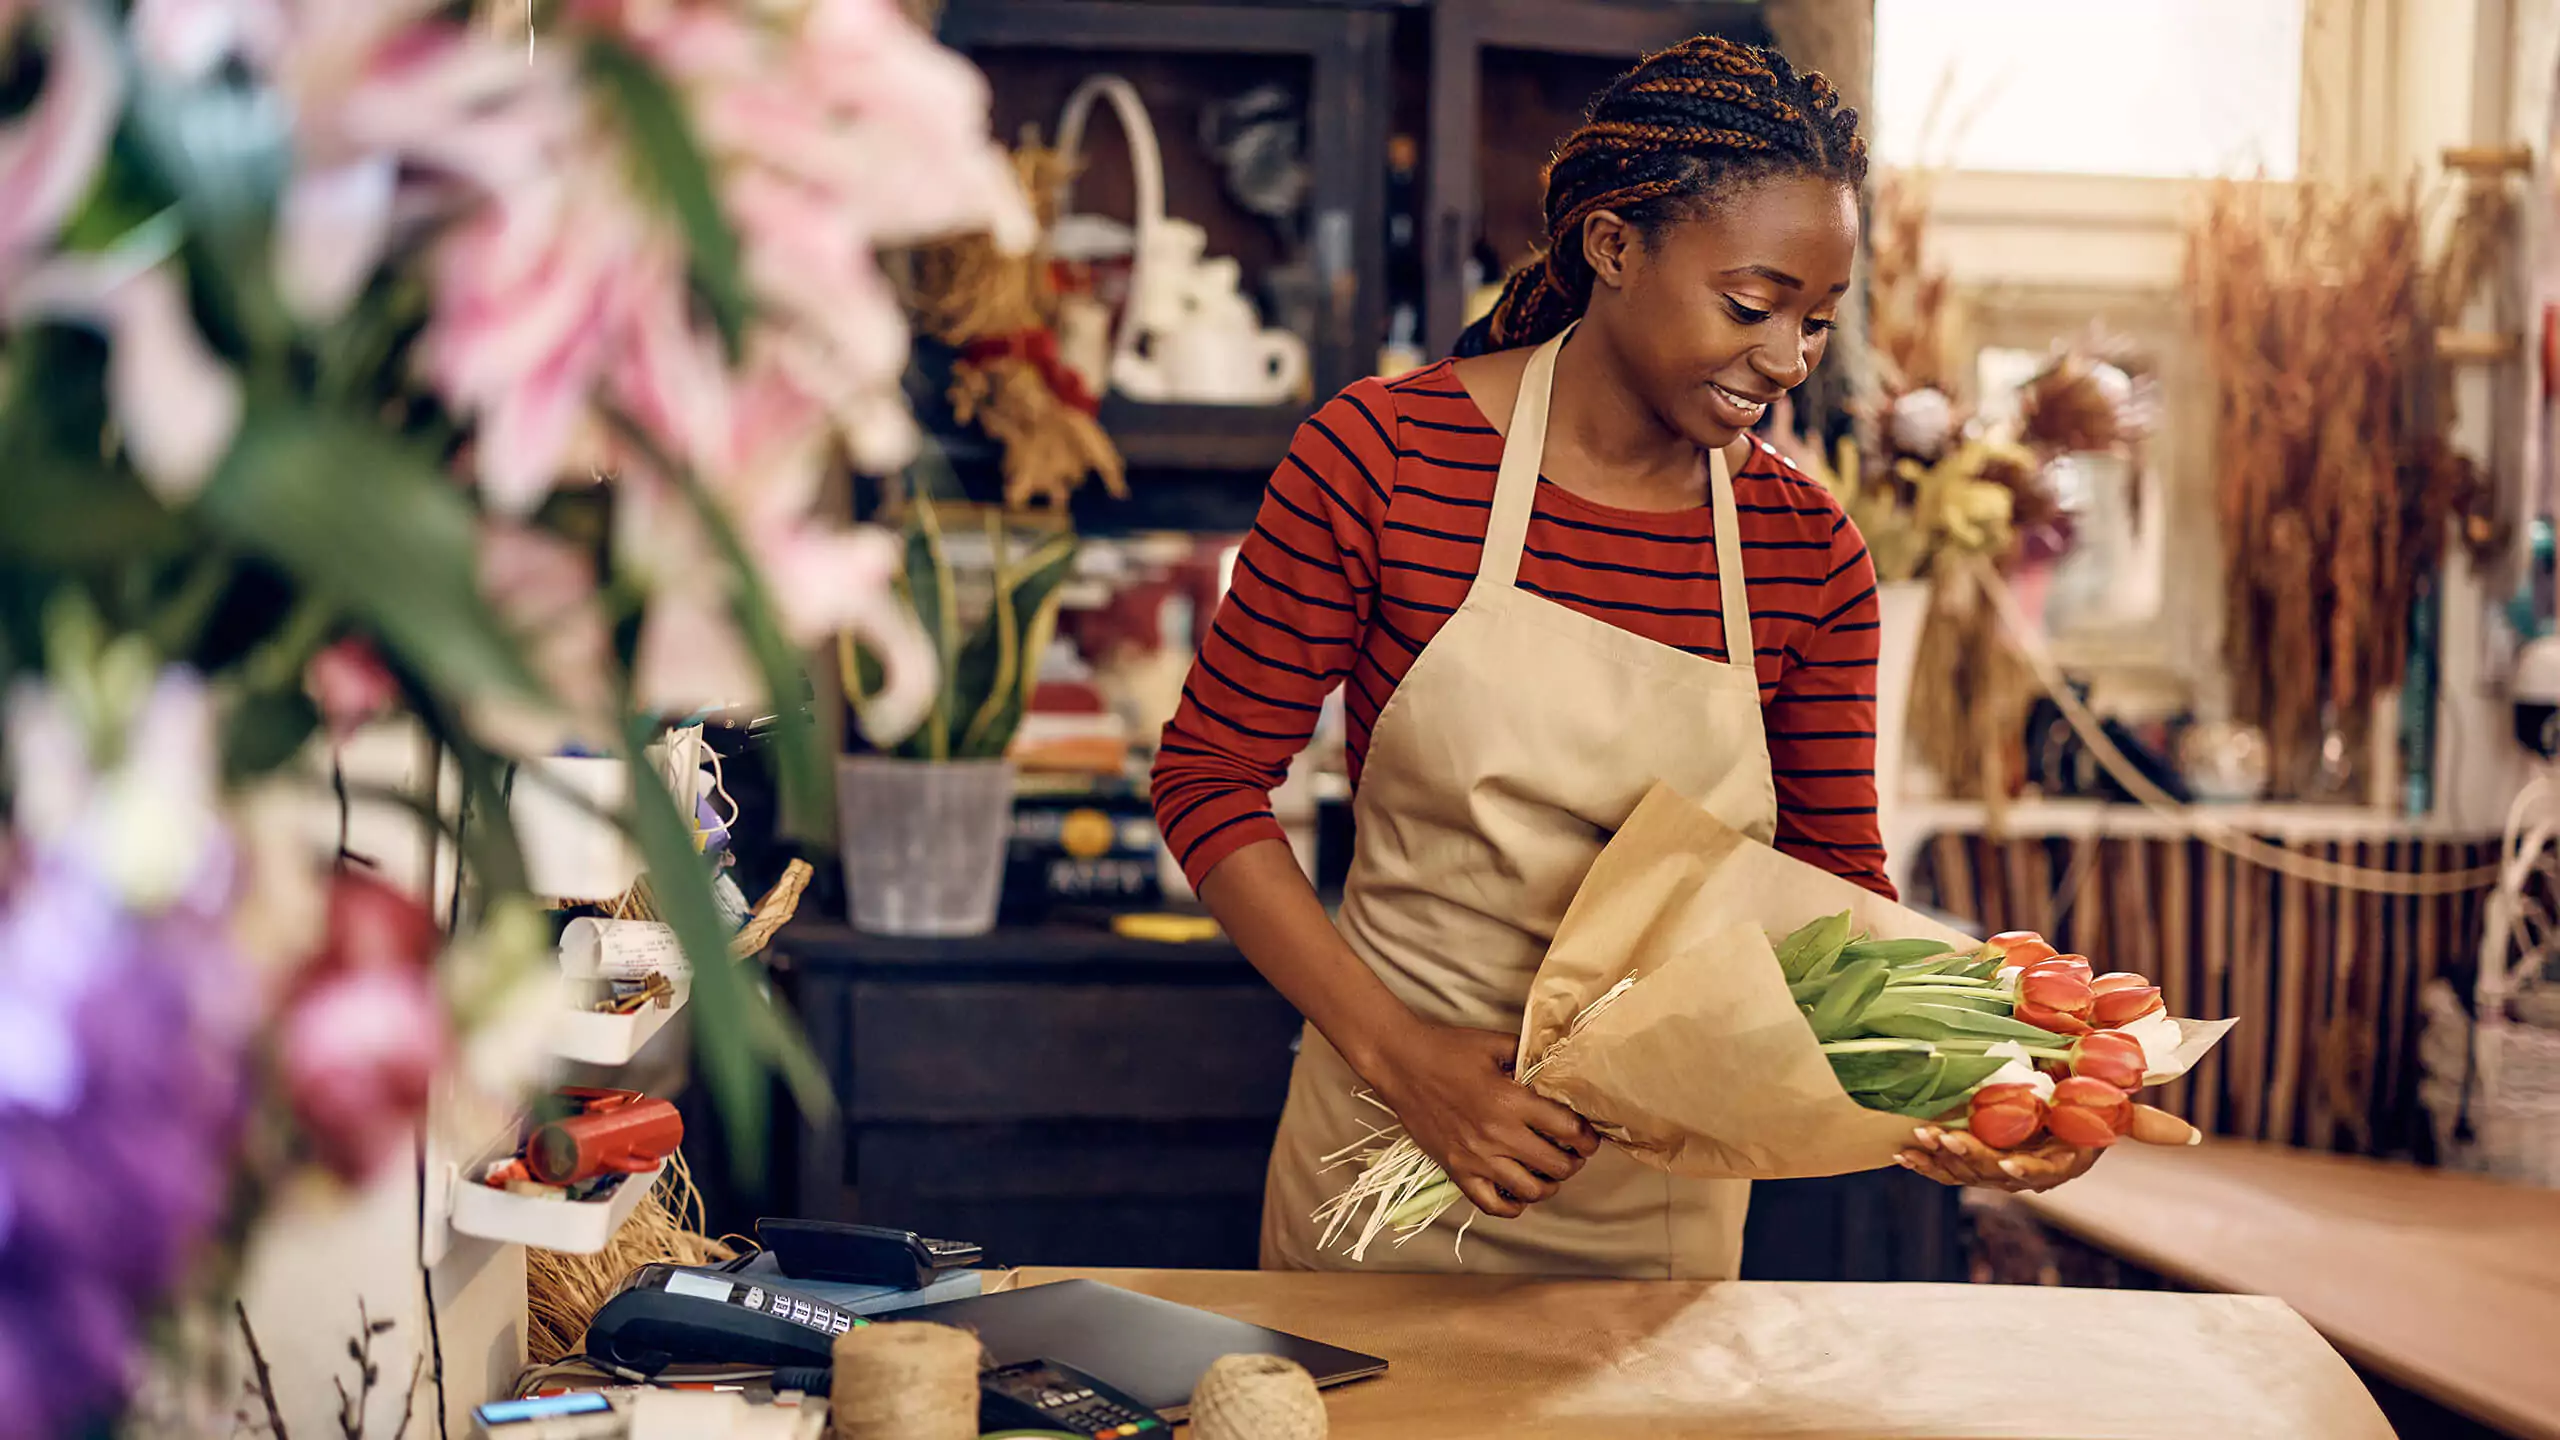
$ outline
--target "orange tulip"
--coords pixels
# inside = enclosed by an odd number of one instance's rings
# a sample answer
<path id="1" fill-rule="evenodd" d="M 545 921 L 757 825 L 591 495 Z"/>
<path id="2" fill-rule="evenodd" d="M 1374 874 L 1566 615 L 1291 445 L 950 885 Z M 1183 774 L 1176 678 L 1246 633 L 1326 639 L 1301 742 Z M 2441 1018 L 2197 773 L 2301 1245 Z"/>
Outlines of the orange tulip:
<path id="1" fill-rule="evenodd" d="M 2125 1091 L 2100 1079 L 2077 1075 L 2058 1083 L 2048 1109 L 2045 1123 L 2055 1138 L 2082 1148 L 2103 1148 L 2114 1143 L 2132 1122 L 2133 1107 Z"/>
<path id="2" fill-rule="evenodd" d="M 2022 967 L 2055 957 L 2058 952 L 2041 935 L 2028 931 L 2012 931 L 1992 936 L 1987 943 L 1988 947 L 1999 952 L 2003 958 L 2004 965 Z"/>
<path id="3" fill-rule="evenodd" d="M 2031 968 L 2021 976 L 2018 983 L 2017 998 L 2021 1005 L 2034 1004 L 2082 1019 L 2086 1018 L 2093 1002 L 2091 989 L 2087 978 L 2048 965 Z"/>
<path id="4" fill-rule="evenodd" d="M 2094 994 L 2089 1017 L 2090 1021 L 2100 1027 L 2113 1028 L 2162 1010 L 2164 1006 L 2160 989 L 2155 986 L 2144 985 Z"/>
<path id="5" fill-rule="evenodd" d="M 2016 1149 L 2032 1141 L 2044 1124 L 2046 1107 L 2031 1085 L 2009 1084 L 1982 1087 L 1971 1098 L 1967 1127 L 1974 1136 L 1997 1150 Z"/>
<path id="6" fill-rule="evenodd" d="M 2093 982 L 2093 967 L 2086 957 L 2078 955 L 2058 955 L 2025 967 L 2028 973 L 2057 973 L 2070 974 L 2085 984 Z"/>
<path id="7" fill-rule="evenodd" d="M 2070 1073 L 2100 1080 L 2128 1092 L 2140 1089 L 2146 1072 L 2145 1054 L 2138 1040 L 2120 1033 L 2101 1031 L 2079 1038 L 2071 1048 Z"/>
<path id="8" fill-rule="evenodd" d="M 2078 1017 L 2042 1004 L 2022 1000 L 2014 1007 L 2014 1017 L 2020 1021 L 2060 1035 L 2079 1036 L 2091 1034 L 2093 1027 Z"/>

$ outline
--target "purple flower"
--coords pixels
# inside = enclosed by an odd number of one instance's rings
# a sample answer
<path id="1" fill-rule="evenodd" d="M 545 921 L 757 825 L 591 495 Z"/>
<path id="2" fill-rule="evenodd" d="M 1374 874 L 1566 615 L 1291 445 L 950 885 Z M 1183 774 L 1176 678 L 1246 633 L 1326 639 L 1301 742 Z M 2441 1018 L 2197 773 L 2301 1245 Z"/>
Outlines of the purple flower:
<path id="1" fill-rule="evenodd" d="M 22 979 L 56 954 L 25 951 L 53 935 L 84 933 L 93 949 L 80 959 L 90 981 L 64 1005 L 36 998 L 37 987 L 0 982 L 0 1013 L 42 1009 L 66 1026 L 72 1065 L 49 1105 L 30 1105 L 0 1094 L 0 1440 L 57 1435 L 80 1420 L 112 1409 L 129 1383 L 145 1320 L 186 1273 L 226 1203 L 242 1100 L 242 1057 L 238 1028 L 196 1004 L 206 983 L 245 984 L 221 927 L 114 912 L 108 924 L 77 930 L 27 922 L 28 912 L 70 909 L 36 901 L 31 876 L 0 900 L 0 974 Z M 103 897 L 103 889 L 55 874 L 48 888 Z"/>
<path id="2" fill-rule="evenodd" d="M 212 795 L 211 710 L 193 677 L 171 670 L 126 715 L 119 764 L 99 772 L 61 695 L 30 685 L 11 697 L 9 741 L 17 776 L 17 867 L 0 875 L 0 1440 L 54 1436 L 116 1409 L 133 1377 L 145 1322 L 193 1264 L 229 1199 L 254 986 L 235 956 L 229 923 L 237 868 Z"/>

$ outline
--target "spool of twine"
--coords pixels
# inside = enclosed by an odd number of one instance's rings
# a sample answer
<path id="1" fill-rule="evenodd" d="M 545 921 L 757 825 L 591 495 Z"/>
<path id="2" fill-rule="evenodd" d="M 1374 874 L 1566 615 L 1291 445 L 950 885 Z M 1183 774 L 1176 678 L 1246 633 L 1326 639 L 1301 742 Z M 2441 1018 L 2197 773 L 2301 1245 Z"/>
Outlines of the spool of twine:
<path id="1" fill-rule="evenodd" d="M 974 1440 L 978 1435 L 980 1345 L 973 1333 L 921 1321 L 856 1327 L 835 1339 L 830 1410 L 833 1440 Z"/>
<path id="2" fill-rule="evenodd" d="M 1190 1416 L 1194 1440 L 1324 1440 L 1328 1432 L 1327 1411 L 1312 1375 L 1297 1363 L 1278 1356 L 1236 1353 L 1216 1360 L 1194 1388 Z"/>

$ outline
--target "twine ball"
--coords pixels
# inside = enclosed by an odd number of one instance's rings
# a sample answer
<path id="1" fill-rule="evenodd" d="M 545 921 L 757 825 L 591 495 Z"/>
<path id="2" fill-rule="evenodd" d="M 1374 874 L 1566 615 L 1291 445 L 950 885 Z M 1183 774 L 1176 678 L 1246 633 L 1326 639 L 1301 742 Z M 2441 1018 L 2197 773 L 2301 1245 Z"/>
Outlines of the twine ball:
<path id="1" fill-rule="evenodd" d="M 1190 1416 L 1194 1440 L 1324 1440 L 1329 1430 L 1325 1405 L 1312 1376 L 1301 1365 L 1276 1355 L 1236 1354 L 1219 1358 L 1205 1373 L 1193 1391 Z"/>
<path id="2" fill-rule="evenodd" d="M 834 1340 L 830 1409 L 833 1440 L 975 1440 L 979 1433 L 980 1345 L 973 1333 L 920 1321 L 857 1326 Z"/>

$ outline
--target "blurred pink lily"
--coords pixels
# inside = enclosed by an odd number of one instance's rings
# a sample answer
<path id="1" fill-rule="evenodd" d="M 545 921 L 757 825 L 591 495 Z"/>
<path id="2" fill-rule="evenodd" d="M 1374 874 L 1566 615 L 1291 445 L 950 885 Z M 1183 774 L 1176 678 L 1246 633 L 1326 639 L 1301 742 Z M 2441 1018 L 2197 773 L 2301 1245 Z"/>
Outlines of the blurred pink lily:
<path id="1" fill-rule="evenodd" d="M 987 136 L 988 90 L 977 70 L 919 30 L 890 0 L 812 0 L 786 28 L 763 25 L 724 6 L 588 0 L 575 13 L 623 29 L 688 95 L 704 143 L 721 169 L 724 202 L 740 236 L 745 273 L 774 353 L 805 394 L 822 404 L 859 464 L 884 471 L 912 456 L 914 431 L 898 387 L 910 343 L 903 315 L 874 258 L 878 248 L 971 228 L 988 228 L 1010 244 L 1029 244 L 1035 231 L 1009 162 Z"/>
<path id="2" fill-rule="evenodd" d="M 652 232 L 605 166 L 579 168 L 479 211 L 443 240 L 438 248 L 436 310 L 423 344 L 428 378 L 458 411 L 478 417 L 477 463 L 483 494 L 498 513 L 516 517 L 530 513 L 562 473 L 590 416 L 594 394 L 618 348 L 627 343 L 629 314 L 650 287 L 681 287 L 681 273 L 654 258 L 672 241 Z"/>
<path id="3" fill-rule="evenodd" d="M 116 124 L 123 89 L 112 37 L 94 7 L 77 0 L 0 0 L 0 49 L 30 41 L 19 29 L 31 16 L 50 43 L 43 93 L 27 111 L 0 127 L 0 293 L 25 256 L 47 245 L 87 194 Z"/>
<path id="4" fill-rule="evenodd" d="M 158 496 L 174 504 L 193 498 L 228 450 L 244 406 L 241 383 L 196 330 L 180 273 L 163 259 L 169 247 L 166 236 L 140 235 L 132 243 L 103 255 L 60 255 L 45 261 L 18 282 L 9 297 L 8 318 L 13 321 L 42 320 L 93 326 L 111 339 L 106 380 L 109 404 L 135 469 Z"/>
<path id="5" fill-rule="evenodd" d="M 504 753 L 520 757 L 553 754 L 571 742 L 598 747 L 613 740 L 612 644 L 598 597 L 594 567 L 586 555 L 562 540 L 527 525 L 499 519 L 483 526 L 479 553 L 481 591 L 502 620 L 525 644 L 531 668 L 560 708 L 548 711 L 501 695 L 474 697 L 467 708 L 473 731 Z"/>
<path id="6" fill-rule="evenodd" d="M 896 539 L 875 527 L 841 528 L 811 517 L 833 451 L 827 416 L 761 339 L 737 378 L 699 369 L 717 356 L 707 336 L 680 332 L 658 334 L 636 347 L 616 377 L 615 390 L 647 428 L 692 436 L 674 455 L 695 471 L 761 571 L 788 639 L 805 649 L 850 632 L 883 658 L 886 682 L 865 721 L 876 733 L 906 734 L 929 710 L 937 678 L 931 647 L 890 586 L 900 560 Z M 761 693 L 762 685 L 735 624 L 731 581 L 689 501 L 643 464 L 625 468 L 616 539 L 617 555 L 652 587 L 634 668 L 641 705 L 663 714 L 720 708 Z"/>
<path id="7" fill-rule="evenodd" d="M 372 275 L 393 235 L 403 207 L 437 209 L 434 194 L 403 194 L 400 176 L 416 176 L 408 188 L 451 188 L 457 203 L 511 205 L 533 190 L 550 187 L 586 140 L 588 123 L 573 74 L 559 57 L 528 58 L 493 38 L 433 15 L 438 6 L 414 0 L 303 0 L 300 38 L 278 66 L 279 85 L 296 106 L 299 163 L 280 210 L 276 261 L 280 285 L 305 318 L 324 321 L 341 312 Z"/>
<path id="8" fill-rule="evenodd" d="M 297 315 L 316 324 L 333 319 L 360 293 L 388 250 L 403 209 L 431 208 L 432 197 L 410 192 L 459 180 L 480 196 L 501 195 L 544 176 L 584 124 L 573 79 L 557 61 L 535 62 L 440 14 L 436 0 L 137 0 L 129 25 L 135 50 L 147 65 L 178 80 L 197 81 L 225 61 L 239 60 L 271 83 L 294 110 L 297 158 L 277 216 L 275 262 L 278 285 Z"/>

